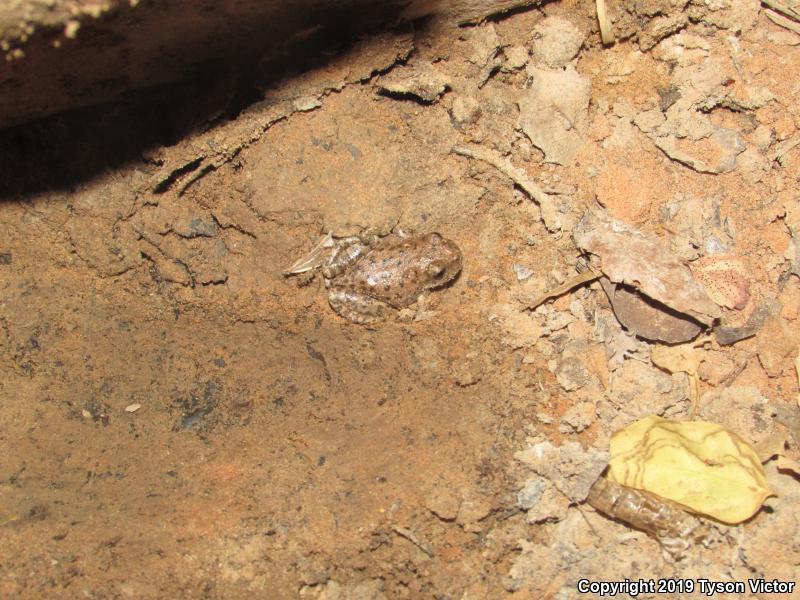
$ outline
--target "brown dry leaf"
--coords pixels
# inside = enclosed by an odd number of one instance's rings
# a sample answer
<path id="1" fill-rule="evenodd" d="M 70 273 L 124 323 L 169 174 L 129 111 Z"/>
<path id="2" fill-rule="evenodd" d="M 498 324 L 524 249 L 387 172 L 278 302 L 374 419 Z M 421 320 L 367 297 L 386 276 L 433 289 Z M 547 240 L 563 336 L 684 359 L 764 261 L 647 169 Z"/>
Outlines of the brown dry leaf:
<path id="1" fill-rule="evenodd" d="M 586 213 L 573 231 L 573 238 L 579 248 L 600 258 L 600 270 L 613 282 L 630 286 L 652 299 L 680 313 L 687 314 L 700 323 L 709 326 L 721 315 L 720 309 L 709 297 L 693 276 L 691 270 L 676 257 L 663 242 L 654 237 L 646 236 L 635 228 L 610 216 L 606 211 L 594 210 Z"/>
<path id="2" fill-rule="evenodd" d="M 648 340 L 659 341 L 672 344 L 685 342 L 695 338 L 700 332 L 702 328 L 697 322 L 689 318 L 658 306 L 651 300 L 644 296 L 624 287 L 617 287 L 605 277 L 600 279 L 600 283 L 608 298 L 615 315 L 621 324 L 630 332 L 635 335 Z"/>
<path id="3" fill-rule="evenodd" d="M 714 335 L 717 343 L 723 346 L 731 345 L 755 335 L 759 332 L 768 318 L 779 310 L 779 307 L 770 302 L 764 302 L 753 311 L 747 321 L 743 326 L 726 326 L 724 318 L 721 323 L 714 328 Z"/>

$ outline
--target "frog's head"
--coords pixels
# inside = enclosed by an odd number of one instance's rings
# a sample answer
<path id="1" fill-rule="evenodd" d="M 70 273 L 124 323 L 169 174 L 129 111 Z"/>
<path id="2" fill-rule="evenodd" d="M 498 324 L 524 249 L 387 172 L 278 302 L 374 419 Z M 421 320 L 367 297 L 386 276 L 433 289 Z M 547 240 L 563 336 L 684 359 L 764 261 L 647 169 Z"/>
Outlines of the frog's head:
<path id="1" fill-rule="evenodd" d="M 428 289 L 439 287 L 453 280 L 462 269 L 462 258 L 461 251 L 455 243 L 434 232 L 425 236 L 426 249 L 424 259 L 423 273 L 425 278 L 424 287 Z"/>

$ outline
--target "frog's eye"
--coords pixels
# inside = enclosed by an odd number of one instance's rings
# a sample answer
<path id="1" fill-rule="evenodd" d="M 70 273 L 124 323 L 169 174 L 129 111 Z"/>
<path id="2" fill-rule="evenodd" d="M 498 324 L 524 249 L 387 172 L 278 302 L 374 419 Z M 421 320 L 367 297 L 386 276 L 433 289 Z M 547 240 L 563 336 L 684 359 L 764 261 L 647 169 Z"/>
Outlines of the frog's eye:
<path id="1" fill-rule="evenodd" d="M 430 264 L 427 268 L 428 275 L 434 279 L 438 279 L 445 275 L 446 269 L 442 266 L 438 264 Z"/>

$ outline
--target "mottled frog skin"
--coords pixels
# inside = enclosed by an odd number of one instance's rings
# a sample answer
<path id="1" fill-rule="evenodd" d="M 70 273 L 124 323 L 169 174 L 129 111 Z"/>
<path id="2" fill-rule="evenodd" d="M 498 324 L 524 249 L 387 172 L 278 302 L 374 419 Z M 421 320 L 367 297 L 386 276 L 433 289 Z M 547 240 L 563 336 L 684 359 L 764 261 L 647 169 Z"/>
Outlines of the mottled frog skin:
<path id="1" fill-rule="evenodd" d="M 352 322 L 364 324 L 389 318 L 400 309 L 414 304 L 425 291 L 445 285 L 456 277 L 462 267 L 462 255 L 457 245 L 436 232 L 423 235 L 413 236 L 394 234 L 367 242 L 353 238 L 343 241 L 322 271 L 329 291 L 329 302 L 334 311 Z"/>

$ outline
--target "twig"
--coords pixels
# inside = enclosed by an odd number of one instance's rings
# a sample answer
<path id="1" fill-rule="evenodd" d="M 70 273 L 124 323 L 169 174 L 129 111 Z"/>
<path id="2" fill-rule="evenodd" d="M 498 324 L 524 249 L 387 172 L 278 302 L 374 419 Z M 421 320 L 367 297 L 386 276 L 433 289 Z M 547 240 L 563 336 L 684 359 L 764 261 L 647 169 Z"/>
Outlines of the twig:
<path id="1" fill-rule="evenodd" d="M 541 189 L 523 170 L 516 167 L 508 160 L 502 157 L 499 153 L 479 147 L 462 147 L 456 146 L 451 150 L 456 154 L 485 162 L 489 164 L 508 177 L 539 205 L 543 222 L 550 232 L 561 230 L 560 220 L 557 215 L 552 198 Z"/>
<path id="2" fill-rule="evenodd" d="M 800 388 L 800 349 L 798 352 L 798 356 L 795 358 L 794 363 L 795 368 L 798 380 L 798 388 Z M 797 400 L 798 406 L 800 406 L 800 392 Z M 800 442 L 800 440 L 797 441 Z"/>
<path id="3" fill-rule="evenodd" d="M 788 139 L 778 145 L 776 149 L 773 154 L 773 160 L 775 160 L 782 163 L 782 157 L 786 154 L 799 144 L 800 144 L 800 135 Z M 800 33 L 800 27 L 797 32 Z"/>
<path id="4" fill-rule="evenodd" d="M 766 5 L 770 8 L 776 11 L 796 20 L 800 20 L 800 12 L 793 7 L 785 5 L 775 0 L 761 0 L 762 4 Z"/>
<path id="5" fill-rule="evenodd" d="M 526 305 L 526 307 L 533 310 L 549 299 L 558 297 L 583 284 L 594 281 L 601 277 L 602 273 L 596 273 L 590 269 L 568 280 L 561 285 L 542 294 Z"/>
<path id="6" fill-rule="evenodd" d="M 395 533 L 406 539 L 415 545 L 423 552 L 431 558 L 435 554 L 428 544 L 422 541 L 409 529 L 403 527 L 395 526 L 393 529 Z"/>
<path id="7" fill-rule="evenodd" d="M 606 6 L 605 4 L 605 0 L 596 0 L 596 9 L 600 30 L 602 43 L 606 45 L 614 44 L 615 38 L 610 20 L 608 19 Z"/>
<path id="8" fill-rule="evenodd" d="M 766 11 L 765 15 L 776 24 L 794 32 L 800 34 L 800 12 L 794 6 L 788 6 L 774 0 L 762 0 L 762 4 L 766 5 L 775 12 Z"/>
<path id="9" fill-rule="evenodd" d="M 800 34 L 800 25 L 794 21 L 782 15 L 774 13 L 770 11 L 766 11 L 765 14 L 769 19 L 778 25 L 794 32 Z"/>

